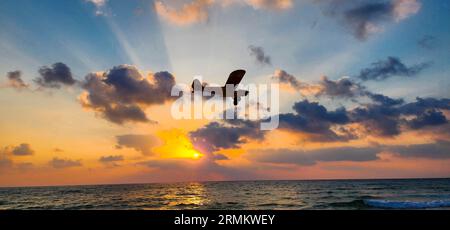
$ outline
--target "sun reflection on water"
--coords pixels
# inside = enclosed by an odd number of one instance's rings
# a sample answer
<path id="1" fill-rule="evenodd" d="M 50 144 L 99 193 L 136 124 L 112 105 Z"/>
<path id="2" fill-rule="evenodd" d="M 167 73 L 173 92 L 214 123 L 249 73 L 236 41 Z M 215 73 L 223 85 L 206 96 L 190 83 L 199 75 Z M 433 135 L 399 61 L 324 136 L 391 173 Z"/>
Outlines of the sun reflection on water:
<path id="1" fill-rule="evenodd" d="M 192 182 L 187 184 L 181 184 L 175 188 L 170 188 L 167 192 L 163 197 L 167 202 L 167 206 L 163 209 L 193 209 L 200 208 L 208 203 L 209 201 L 207 198 L 205 186 L 203 184 L 199 183 Z"/>

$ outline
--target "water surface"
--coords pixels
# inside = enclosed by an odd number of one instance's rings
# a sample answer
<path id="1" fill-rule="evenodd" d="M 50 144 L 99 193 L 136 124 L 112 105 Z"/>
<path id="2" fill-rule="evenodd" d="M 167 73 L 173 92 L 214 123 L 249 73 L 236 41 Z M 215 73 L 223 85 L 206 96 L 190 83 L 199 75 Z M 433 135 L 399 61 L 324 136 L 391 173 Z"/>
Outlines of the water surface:
<path id="1" fill-rule="evenodd" d="M 450 179 L 406 179 L 402 180 L 341 180 L 307 181 L 251 181 L 217 182 L 175 183 L 163 184 L 101 185 L 77 186 L 42 187 L 0 188 L 0 209 L 450 209 Z"/>

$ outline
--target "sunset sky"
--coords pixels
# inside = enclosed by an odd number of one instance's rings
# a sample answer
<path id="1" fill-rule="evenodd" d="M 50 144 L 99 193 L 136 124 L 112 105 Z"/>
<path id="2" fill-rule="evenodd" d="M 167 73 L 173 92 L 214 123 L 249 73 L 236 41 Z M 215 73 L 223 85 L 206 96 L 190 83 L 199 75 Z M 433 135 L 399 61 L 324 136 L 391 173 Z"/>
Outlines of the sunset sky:
<path id="1" fill-rule="evenodd" d="M 0 9 L 0 186 L 131 183 L 221 180 L 450 177 L 450 26 L 450 2 L 437 0 L 382 0 L 376 1 L 304 0 L 98 0 L 1 0 Z M 244 68 L 247 72 L 242 84 L 280 82 L 279 127 L 271 131 L 260 131 L 258 120 L 174 120 L 171 115 L 171 106 L 175 98 L 170 96 L 170 88 L 176 84 L 191 84 L 194 76 L 200 75 L 209 83 L 224 84 L 230 71 Z"/>

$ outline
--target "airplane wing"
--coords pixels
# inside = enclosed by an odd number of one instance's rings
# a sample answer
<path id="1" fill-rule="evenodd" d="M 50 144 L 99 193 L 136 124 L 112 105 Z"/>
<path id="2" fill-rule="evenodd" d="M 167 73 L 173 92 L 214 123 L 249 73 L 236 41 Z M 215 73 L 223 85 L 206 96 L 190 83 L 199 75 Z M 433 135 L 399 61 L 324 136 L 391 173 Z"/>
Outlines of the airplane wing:
<path id="1" fill-rule="evenodd" d="M 230 74 L 228 79 L 226 83 L 227 86 L 227 84 L 231 84 L 235 86 L 236 86 L 240 83 L 244 76 L 246 72 L 245 70 L 235 70 Z"/>

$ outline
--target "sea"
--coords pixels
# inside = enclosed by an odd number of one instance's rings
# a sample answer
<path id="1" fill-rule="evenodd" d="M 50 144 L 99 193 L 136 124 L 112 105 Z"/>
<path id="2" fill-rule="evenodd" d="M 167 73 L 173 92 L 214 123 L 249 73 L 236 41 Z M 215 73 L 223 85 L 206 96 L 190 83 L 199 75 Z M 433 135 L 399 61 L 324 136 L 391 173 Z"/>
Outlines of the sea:
<path id="1" fill-rule="evenodd" d="M 289 210 L 327 210 L 342 209 L 346 210 L 369 209 L 450 209 L 450 179 L 378 179 L 376 180 L 322 180 L 300 181 L 245 181 L 211 182 L 167 183 L 108 185 L 60 186 L 44 187 L 32 187 L 0 188 L 0 209 L 25 209 L 108 210 L 162 210 L 211 209 L 232 210 L 239 209 L 262 210 L 274 209 Z"/>

